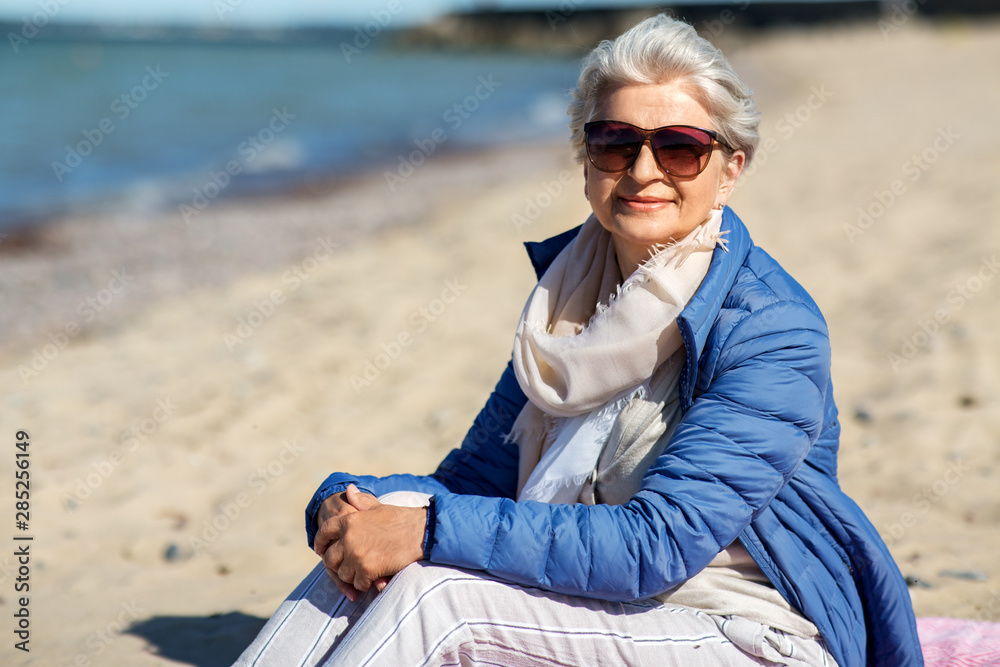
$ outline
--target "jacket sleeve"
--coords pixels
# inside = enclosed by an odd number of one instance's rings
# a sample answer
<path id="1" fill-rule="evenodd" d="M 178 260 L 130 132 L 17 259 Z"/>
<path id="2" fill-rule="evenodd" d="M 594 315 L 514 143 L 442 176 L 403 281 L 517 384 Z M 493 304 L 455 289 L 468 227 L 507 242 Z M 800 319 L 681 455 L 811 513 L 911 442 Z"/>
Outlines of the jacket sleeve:
<path id="1" fill-rule="evenodd" d="M 821 431 L 830 365 L 830 351 L 826 326 L 818 312 L 801 303 L 779 302 L 740 317 L 716 335 L 726 340 L 713 348 L 710 380 L 691 406 L 645 477 L 637 494 L 623 505 L 550 504 L 449 493 L 437 494 L 434 509 L 435 530 L 429 554 L 432 562 L 482 570 L 507 580 L 564 593 L 611 600 L 645 599 L 662 593 L 696 574 L 736 537 L 792 477 Z"/>
<path id="2" fill-rule="evenodd" d="M 312 547 L 317 529 L 316 514 L 323 501 L 328 497 L 342 491 L 352 482 L 362 491 L 378 496 L 397 490 L 419 491 L 435 496 L 449 493 L 512 498 L 516 491 L 518 468 L 518 450 L 516 444 L 505 442 L 505 437 L 510 431 L 516 417 L 527 400 L 517 382 L 512 365 L 510 362 L 485 405 L 474 421 L 460 448 L 449 453 L 433 475 L 427 476 L 400 474 L 385 477 L 357 476 L 344 473 L 335 473 L 326 478 L 314 495 L 305 511 L 305 519 L 308 544 Z"/>

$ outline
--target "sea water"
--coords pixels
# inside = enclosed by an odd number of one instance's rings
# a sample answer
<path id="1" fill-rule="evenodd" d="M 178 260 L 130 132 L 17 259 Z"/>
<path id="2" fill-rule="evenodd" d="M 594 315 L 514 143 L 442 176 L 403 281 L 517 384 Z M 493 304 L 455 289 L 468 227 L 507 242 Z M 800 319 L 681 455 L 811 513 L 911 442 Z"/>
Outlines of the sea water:
<path id="1" fill-rule="evenodd" d="M 579 70 L 579 56 L 494 52 L 472 53 L 388 49 L 373 45 L 358 52 L 345 52 L 335 39 L 321 44 L 259 44 L 36 40 L 0 56 L 0 228 L 75 211 L 120 207 L 142 211 L 255 192 L 302 188 L 343 175 L 375 170 L 403 173 L 411 166 L 444 153 L 500 144 L 568 138 L 566 107 Z"/>

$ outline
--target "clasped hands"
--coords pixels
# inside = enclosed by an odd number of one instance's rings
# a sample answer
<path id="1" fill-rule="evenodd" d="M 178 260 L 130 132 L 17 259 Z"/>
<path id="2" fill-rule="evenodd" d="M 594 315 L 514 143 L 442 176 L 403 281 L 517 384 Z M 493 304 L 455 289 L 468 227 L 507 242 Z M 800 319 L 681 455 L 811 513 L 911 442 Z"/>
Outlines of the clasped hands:
<path id="1" fill-rule="evenodd" d="M 317 514 L 318 531 L 314 541 L 314 550 L 323 560 L 328 574 L 342 594 L 352 601 L 373 586 L 381 592 L 390 578 L 408 565 L 423 558 L 423 540 L 426 527 L 427 509 L 382 504 L 373 495 L 359 491 L 352 483 L 344 492 L 333 495 L 324 500 Z"/>

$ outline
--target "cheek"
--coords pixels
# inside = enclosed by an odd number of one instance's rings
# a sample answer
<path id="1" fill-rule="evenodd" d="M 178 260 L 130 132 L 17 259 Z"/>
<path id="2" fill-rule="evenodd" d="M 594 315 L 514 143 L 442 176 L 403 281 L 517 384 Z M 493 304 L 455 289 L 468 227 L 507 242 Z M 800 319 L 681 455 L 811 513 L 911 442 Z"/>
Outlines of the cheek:
<path id="1" fill-rule="evenodd" d="M 610 200 L 616 183 L 616 179 L 609 176 L 608 174 L 594 170 L 590 170 L 587 176 L 587 190 L 592 206 L 596 207 L 601 206 L 610 206 Z"/>
<path id="2" fill-rule="evenodd" d="M 699 179 L 696 181 L 679 184 L 677 188 L 683 202 L 692 206 L 699 206 L 703 201 L 712 197 L 714 192 L 711 187 L 711 184 L 706 180 Z"/>
<path id="3" fill-rule="evenodd" d="M 693 181 L 678 183 L 678 190 L 686 204 L 701 208 L 711 208 L 714 204 L 718 189 L 720 175 L 717 169 L 708 168 Z"/>

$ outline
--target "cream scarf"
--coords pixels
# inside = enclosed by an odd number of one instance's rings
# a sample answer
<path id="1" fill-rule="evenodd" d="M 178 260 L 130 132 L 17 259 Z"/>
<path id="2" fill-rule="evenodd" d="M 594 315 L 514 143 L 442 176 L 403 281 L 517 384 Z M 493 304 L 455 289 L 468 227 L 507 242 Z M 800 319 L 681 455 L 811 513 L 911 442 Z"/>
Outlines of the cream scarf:
<path id="1" fill-rule="evenodd" d="M 679 241 L 654 248 L 652 256 L 622 283 L 612 238 L 592 214 L 576 237 L 560 252 L 529 296 L 515 334 L 513 361 L 518 382 L 529 400 L 518 416 L 508 437 L 518 444 L 520 453 L 518 498 L 554 503 L 595 502 L 625 502 L 638 488 L 639 480 L 648 468 L 679 419 L 678 383 L 685 353 L 676 318 L 702 283 L 717 243 L 726 248 L 720 232 L 722 212 L 714 209 L 708 219 Z"/>

